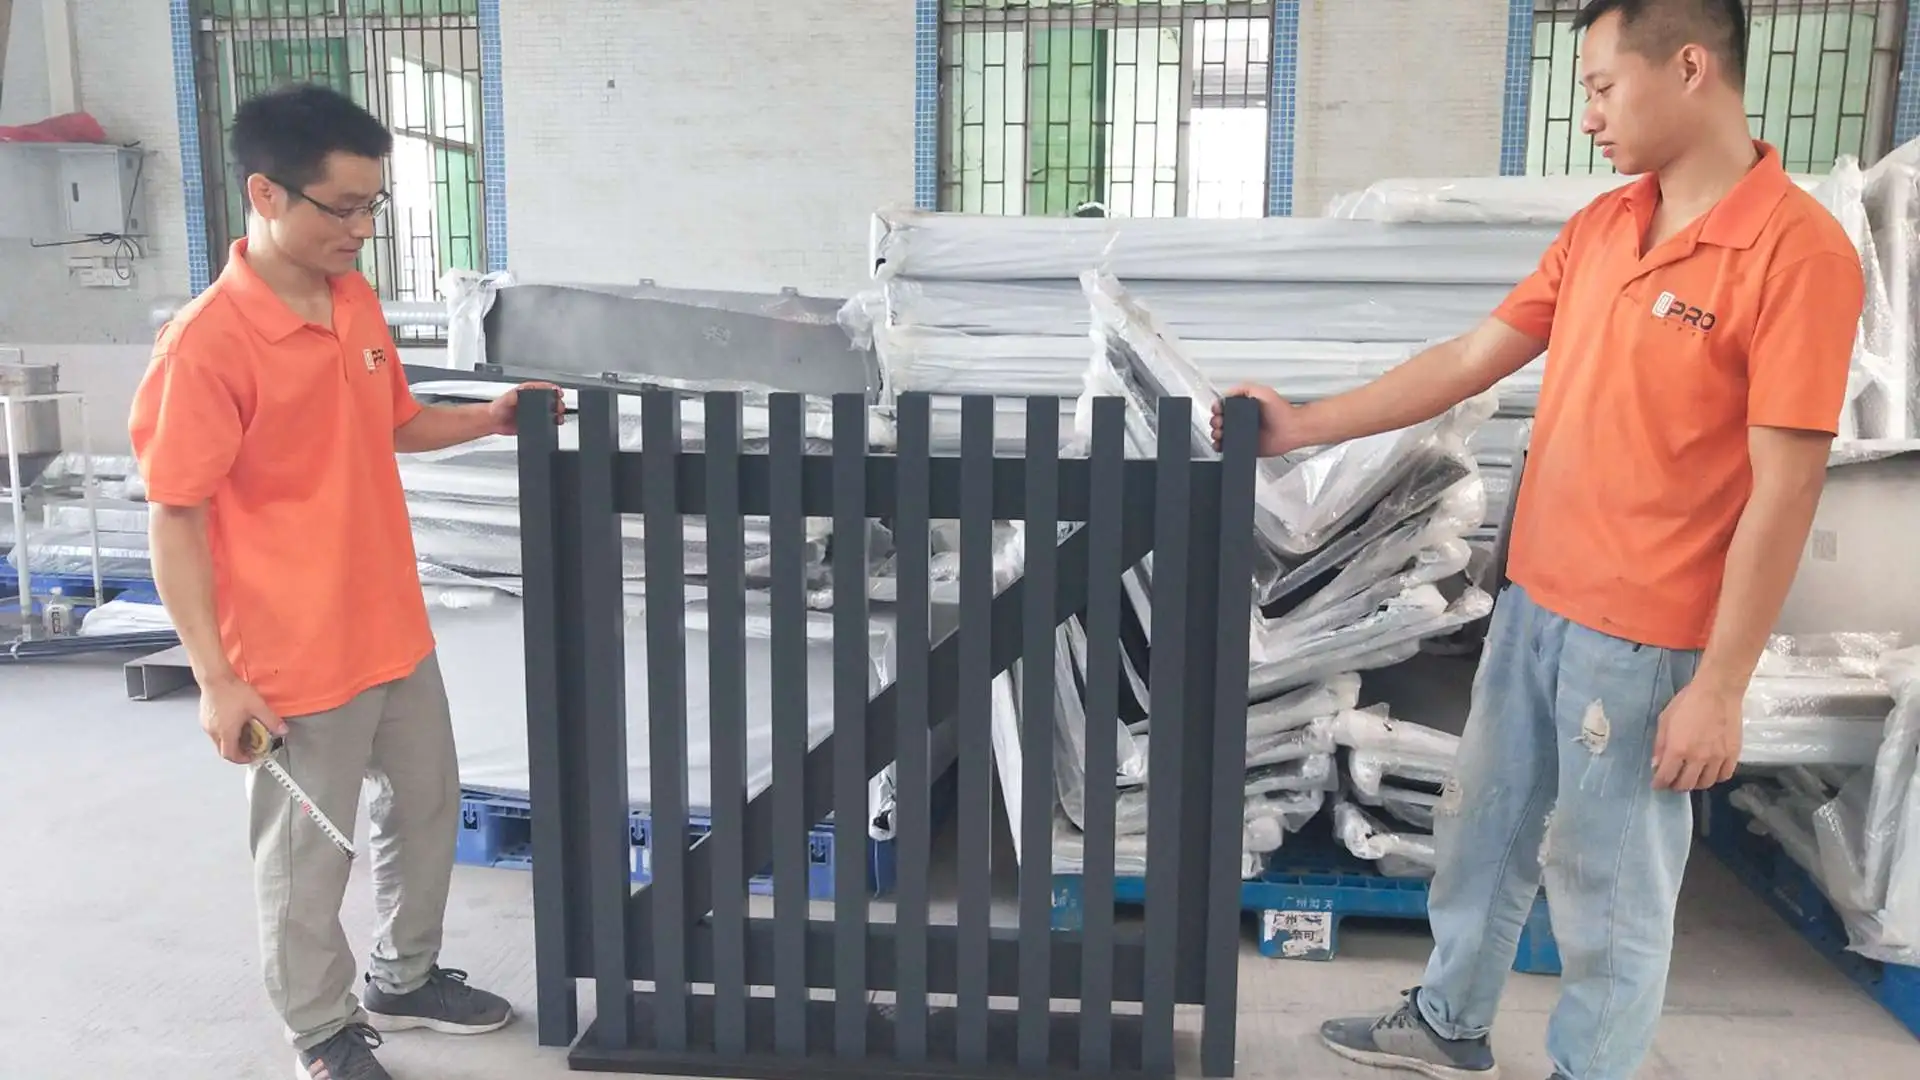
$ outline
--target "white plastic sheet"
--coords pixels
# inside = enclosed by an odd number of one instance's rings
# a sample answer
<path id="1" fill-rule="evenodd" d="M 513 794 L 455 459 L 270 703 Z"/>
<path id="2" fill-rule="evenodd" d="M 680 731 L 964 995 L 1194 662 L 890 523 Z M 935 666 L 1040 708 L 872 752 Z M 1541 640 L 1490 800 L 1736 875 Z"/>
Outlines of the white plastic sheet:
<path id="1" fill-rule="evenodd" d="M 1198 281 L 1455 283 L 1513 285 L 1532 272 L 1555 234 L 1551 228 L 1387 224 L 1304 217 L 1229 219 L 1177 218 L 1062 218 L 956 214 L 904 209 L 883 211 L 874 217 L 874 276 L 987 281 L 1072 280 L 1088 269 L 1100 269 L 1124 279 Z"/>
<path id="2" fill-rule="evenodd" d="M 1284 284 L 1221 282 L 1142 281 L 1132 288 L 1137 300 L 1180 336 L 1213 340 L 1271 340 L 1419 342 L 1459 335 L 1482 321 L 1505 297 L 1507 288 L 1499 285 L 1306 282 Z M 895 279 L 884 284 L 888 328 L 1022 335 L 1084 333 L 1088 325 L 1087 305 L 1073 281 L 1013 281 L 995 282 Z"/>
<path id="3" fill-rule="evenodd" d="M 1853 950 L 1885 962 L 1920 966 L 1920 777 L 1920 649 L 1904 649 L 1885 655 L 1881 668 L 1883 678 L 1893 689 L 1897 704 L 1888 720 L 1883 740 L 1869 768 L 1860 770 L 1813 818 L 1821 881 L 1846 920 Z"/>

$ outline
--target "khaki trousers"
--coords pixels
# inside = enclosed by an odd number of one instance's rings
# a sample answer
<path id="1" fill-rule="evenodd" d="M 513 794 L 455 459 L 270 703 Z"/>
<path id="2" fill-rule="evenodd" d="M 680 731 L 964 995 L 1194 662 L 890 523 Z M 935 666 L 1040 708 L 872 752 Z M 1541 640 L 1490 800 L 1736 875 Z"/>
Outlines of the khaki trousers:
<path id="1" fill-rule="evenodd" d="M 370 858 L 378 924 L 368 970 L 383 990 L 404 994 L 421 986 L 438 958 L 459 823 L 459 776 L 448 703 L 436 656 L 430 654 L 409 676 L 367 690 L 336 710 L 287 720 L 289 730 L 275 758 L 339 828 L 353 836 L 363 780 L 373 783 L 371 846 L 355 841 L 359 859 Z M 262 768 L 249 768 L 250 835 L 265 985 L 295 1047 L 309 1049 L 365 1016 L 355 992 L 356 962 L 339 916 L 351 863 Z"/>

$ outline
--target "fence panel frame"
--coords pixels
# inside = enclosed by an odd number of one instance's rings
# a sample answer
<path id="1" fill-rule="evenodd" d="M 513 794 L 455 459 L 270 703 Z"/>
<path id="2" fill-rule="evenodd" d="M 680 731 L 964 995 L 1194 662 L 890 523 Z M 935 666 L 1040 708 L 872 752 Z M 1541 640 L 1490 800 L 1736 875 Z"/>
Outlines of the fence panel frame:
<path id="1" fill-rule="evenodd" d="M 869 452 L 864 398 L 836 398 L 832 454 L 800 454 L 801 398 L 774 395 L 768 451 L 741 451 L 737 394 L 707 396 L 707 427 L 723 445 L 683 450 L 673 391 L 640 391 L 644 452 L 620 451 L 617 389 L 581 389 L 579 449 L 561 450 L 550 390 L 521 394 L 519 435 L 539 1042 L 570 1047 L 576 1070 L 743 1077 L 1173 1075 L 1175 1005 L 1202 1005 L 1201 1066 L 1206 1075 L 1231 1075 L 1240 926 L 1238 785 L 1213 779 L 1244 768 L 1246 637 L 1243 621 L 1220 614 L 1250 608 L 1256 405 L 1227 401 L 1224 454 L 1197 456 L 1185 440 L 1164 439 L 1157 459 L 1120 459 L 1122 400 L 1095 402 L 1094 457 L 992 457 L 992 398 L 964 401 L 961 454 L 930 456 L 925 397 L 903 397 L 901 454 Z M 1023 868 L 1020 926 L 987 926 L 983 942 L 927 917 L 924 880 L 907 886 L 917 910 L 905 920 L 873 922 L 861 880 L 842 872 L 835 891 L 859 893 L 827 919 L 779 906 L 773 918 L 749 918 L 725 883 L 780 861 L 782 816 L 820 822 L 897 751 L 985 738 L 986 715 L 964 715 L 961 676 L 1005 672 L 1071 617 L 1118 629 L 1120 573 L 1148 556 L 1183 589 L 1156 589 L 1155 628 L 1194 629 L 1163 642 L 1154 702 L 1173 701 L 1183 721 L 1161 734 L 1179 779 L 1150 800 L 1149 835 L 1173 842 L 1176 858 L 1155 863 L 1147 919 L 1161 938 L 1091 918 L 1088 929 L 1062 933 L 1027 917 L 1051 871 L 1051 842 Z M 942 638 L 907 637 L 924 650 L 863 707 L 838 704 L 857 745 L 828 738 L 775 767 L 772 787 L 719 813 L 704 836 L 654 823 L 652 881 L 634 890 L 627 853 L 624 650 L 620 515 L 645 515 L 648 584 L 674 602 L 649 611 L 645 637 L 676 669 L 650 686 L 651 716 L 681 730 L 651 732 L 651 752 L 680 754 L 667 802 L 686 806 L 684 622 L 669 626 L 682 601 L 680 520 L 717 511 L 730 538 L 742 516 L 774 517 L 775 534 L 801 517 L 834 518 L 836 525 L 977 518 L 1085 526 L 1071 532 Z M 835 653 L 866 647 L 864 575 L 836 618 Z M 972 981 L 956 1007 L 918 1008 L 905 1023 L 875 993 L 953 994 Z M 749 986 L 857 989 L 853 1002 L 750 996 Z M 916 820 L 897 822 L 896 843 L 928 844 L 925 798 L 906 798 Z M 1059 402 L 1029 399 L 1029 431 L 1042 439 L 1058 428 Z M 576 978 L 593 978 L 598 1015 L 583 1032 L 573 1004 Z M 1159 431 L 1185 431 L 1193 413 L 1186 399 L 1159 402 Z M 1110 763 L 1113 704 L 1102 691 L 1088 713 L 1104 715 Z M 1091 653 L 1118 675 L 1118 635 Z M 864 566 L 864 543 L 834 558 L 838 572 Z M 901 859 L 924 879 L 927 852 L 916 848 Z M 840 837 L 864 839 L 866 823 L 841 821 Z M 1094 831 L 1111 848 L 1112 806 Z M 1018 999 L 1019 1008 L 987 1010 L 987 996 Z M 774 613 L 775 649 L 783 629 L 805 628 Z M 1142 1013 L 1115 1013 L 1112 1001 L 1144 1003 Z M 921 791 L 945 763 L 924 761 Z M 837 663 L 836 683 L 853 686 L 851 665 Z M 927 591 L 915 586 L 899 599 L 923 606 Z M 745 668 L 710 656 L 714 675 Z M 1088 995 L 1091 1012 L 1054 1008 Z"/>

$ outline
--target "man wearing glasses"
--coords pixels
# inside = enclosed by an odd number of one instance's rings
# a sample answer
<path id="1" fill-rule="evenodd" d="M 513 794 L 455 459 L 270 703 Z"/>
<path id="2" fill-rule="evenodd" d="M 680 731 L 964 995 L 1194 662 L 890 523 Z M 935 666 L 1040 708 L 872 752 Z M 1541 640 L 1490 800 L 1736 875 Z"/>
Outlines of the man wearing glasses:
<path id="1" fill-rule="evenodd" d="M 513 432 L 517 389 L 485 405 L 423 406 L 411 396 L 377 296 L 356 266 L 386 201 L 383 163 L 393 141 L 381 123 L 343 95 L 299 85 L 254 98 L 236 112 L 231 147 L 251 213 L 219 279 L 164 328 L 133 404 L 129 430 L 151 503 L 151 549 L 156 583 L 201 687 L 201 724 L 222 757 L 240 764 L 254 760 L 244 733 L 256 721 L 281 739 L 273 754 L 330 819 L 351 831 L 364 778 L 373 780 L 371 867 L 379 923 L 362 994 L 354 995 L 355 958 L 338 916 L 351 864 L 271 779 L 249 769 L 250 835 L 265 982 L 297 1053 L 296 1075 L 307 1080 L 390 1080 L 372 1053 L 383 1031 L 412 1028 L 476 1035 L 507 1024 L 510 1005 L 437 964 L 458 826 L 459 780 L 450 716 L 418 575 L 408 513 L 395 457 Z"/>

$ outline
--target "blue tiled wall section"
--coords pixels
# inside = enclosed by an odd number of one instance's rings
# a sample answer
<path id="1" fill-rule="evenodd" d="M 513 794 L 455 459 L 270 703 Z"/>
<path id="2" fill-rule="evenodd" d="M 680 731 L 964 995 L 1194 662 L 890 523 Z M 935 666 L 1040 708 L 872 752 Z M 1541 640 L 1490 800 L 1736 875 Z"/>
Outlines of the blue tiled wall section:
<path id="1" fill-rule="evenodd" d="M 487 272 L 497 272 L 508 268 L 505 129 L 501 53 L 500 0 L 479 0 L 478 11 L 481 65 L 483 196 Z"/>
<path id="2" fill-rule="evenodd" d="M 197 105 L 193 41 L 194 27 L 188 0 L 170 0 L 169 17 L 183 188 L 190 287 L 192 294 L 197 295 L 209 285 L 210 275 L 204 172 L 200 138 L 200 120 Z"/>
<path id="3" fill-rule="evenodd" d="M 1896 146 L 1920 137 L 1920 0 L 1909 0 L 1895 114 L 1894 137 Z"/>
<path id="4" fill-rule="evenodd" d="M 914 175 L 914 198 L 916 207 L 935 210 L 938 204 L 939 162 L 939 88 L 940 0 L 915 0 Z"/>
<path id="5" fill-rule="evenodd" d="M 1269 153 L 1267 200 L 1267 216 L 1290 216 L 1294 210 L 1295 138 L 1300 15 L 1300 0 L 1275 0 L 1272 19 L 1273 38 L 1270 62 Z"/>
<path id="6" fill-rule="evenodd" d="M 1535 0 L 1509 0 L 1508 38 L 1503 96 L 1500 171 L 1503 176 L 1523 175 L 1527 165 L 1527 130 L 1530 108 Z"/>

